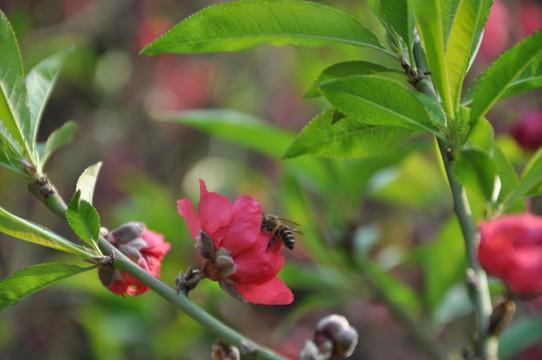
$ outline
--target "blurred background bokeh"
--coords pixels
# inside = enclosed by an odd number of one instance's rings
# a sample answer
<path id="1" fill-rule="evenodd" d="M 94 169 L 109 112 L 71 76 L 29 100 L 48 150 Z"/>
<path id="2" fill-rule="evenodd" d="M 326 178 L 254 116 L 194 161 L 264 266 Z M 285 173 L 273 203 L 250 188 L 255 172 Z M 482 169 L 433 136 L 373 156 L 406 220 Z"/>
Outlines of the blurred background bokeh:
<path id="1" fill-rule="evenodd" d="M 195 302 L 237 330 L 293 359 L 320 318 L 331 313 L 344 314 L 361 335 L 354 359 L 427 359 L 428 351 L 410 336 L 388 305 L 402 307 L 448 350 L 459 351 L 467 341 L 472 322 L 468 298 L 462 284 L 465 267 L 463 246 L 456 224 L 450 220 L 451 201 L 429 138 L 418 138 L 396 151 L 378 159 L 318 159 L 307 156 L 284 161 L 188 127 L 153 120 L 153 111 L 213 108 L 229 108 L 255 116 L 294 134 L 327 105 L 321 99 L 303 100 L 303 94 L 321 70 L 338 61 L 364 59 L 399 68 L 399 64 L 366 49 L 343 46 L 316 49 L 262 46 L 236 53 L 142 56 L 137 54 L 147 44 L 182 19 L 218 1 L 204 0 L 0 0 L 0 8 L 7 16 L 17 34 L 26 71 L 46 57 L 74 45 L 46 109 L 38 138 L 42 139 L 69 119 L 79 124 L 74 143 L 55 154 L 45 170 L 65 200 L 72 196 L 77 178 L 86 167 L 99 161 L 104 162 L 93 201 L 100 214 L 102 225 L 112 229 L 128 221 L 143 221 L 149 228 L 163 234 L 173 247 L 163 262 L 161 279 L 172 287 L 179 271 L 200 263 L 184 221 L 177 213 L 175 200 L 185 197 L 198 201 L 198 177 L 206 180 L 208 189 L 235 198 L 243 193 L 255 197 L 265 209 L 301 223 L 306 236 L 298 238 L 295 251 L 285 253 L 287 260 L 280 277 L 291 287 L 297 300 L 290 306 L 259 306 L 238 302 L 221 291 L 216 283 L 204 281 L 189 295 Z M 208 359 L 214 338 L 207 330 L 152 292 L 134 298 L 117 296 L 103 288 L 95 272 L 87 272 L 49 287 L 0 312 L 0 359 Z M 531 151 L 542 144 L 542 104 L 539 92 L 501 102 L 487 116 L 496 129 L 498 142 L 520 171 Z M 469 83 L 505 49 L 542 26 L 542 3 L 538 1 L 496 1 L 479 58 L 473 66 Z M 76 239 L 69 227 L 29 194 L 20 176 L 0 168 L 0 205 L 13 213 L 43 225 L 71 239 Z M 0 234 L 0 279 L 30 265 L 54 261 L 77 263 L 77 259 Z M 364 1 L 338 0 L 330 4 L 357 17 L 384 41 L 384 31 Z M 542 353 L 536 346 L 517 359 L 542 359 Z M 536 313 L 535 304 L 523 304 L 518 315 Z"/>

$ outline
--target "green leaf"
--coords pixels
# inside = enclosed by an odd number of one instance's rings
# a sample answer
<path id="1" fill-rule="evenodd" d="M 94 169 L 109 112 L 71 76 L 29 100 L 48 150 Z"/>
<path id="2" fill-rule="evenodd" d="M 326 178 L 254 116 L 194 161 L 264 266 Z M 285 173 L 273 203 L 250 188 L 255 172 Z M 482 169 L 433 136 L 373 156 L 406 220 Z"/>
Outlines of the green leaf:
<path id="1" fill-rule="evenodd" d="M 32 146 L 30 135 L 30 113 L 27 103 L 27 94 L 24 79 L 24 71 L 17 41 L 14 33 L 8 20 L 2 11 L 0 11 L 0 55 L 0 93 L 0 118 L 5 128 L 13 138 L 19 145 L 21 155 L 26 155 L 31 156 L 32 152 L 30 146 Z"/>
<path id="2" fill-rule="evenodd" d="M 336 63 L 323 70 L 319 75 L 314 83 L 309 90 L 305 93 L 304 98 L 309 98 L 321 95 L 320 94 L 318 84 L 328 80 L 347 77 L 354 75 L 367 75 L 384 72 L 394 72 L 403 74 L 404 72 L 373 63 L 364 61 L 348 61 L 346 62 Z"/>
<path id="3" fill-rule="evenodd" d="M 452 25 L 457 12 L 459 5 L 462 0 L 441 0 L 440 5 L 442 23 L 442 27 L 445 41 L 445 44 L 447 44 Z"/>
<path id="4" fill-rule="evenodd" d="M 44 59 L 33 68 L 26 77 L 26 86 L 28 93 L 28 100 L 30 111 L 30 140 L 33 144 L 36 142 L 38 130 L 42 115 L 48 100 L 53 89 L 61 69 L 67 57 L 71 51 L 71 48 Z"/>
<path id="5" fill-rule="evenodd" d="M 61 280 L 95 268 L 95 266 L 85 267 L 85 268 L 69 264 L 55 263 L 49 263 L 32 266 L 24 269 L 17 272 L 0 282 L 0 310 L 15 304 L 23 298 L 36 292 L 56 282 Z"/>
<path id="6" fill-rule="evenodd" d="M 516 200 L 520 200 L 529 195 L 535 189 L 540 186 L 542 179 L 542 149 L 541 147 L 531 159 L 524 170 L 519 183 L 515 191 L 511 193 L 505 203 L 506 205 L 513 204 Z"/>
<path id="7" fill-rule="evenodd" d="M 532 345 L 539 344 L 542 337 L 542 319 L 541 315 L 536 317 L 530 317 L 521 319 L 517 319 L 510 324 L 503 332 L 499 340 L 499 359 L 505 360 L 508 359 L 515 359 L 517 354 L 522 350 L 527 348 Z"/>
<path id="8" fill-rule="evenodd" d="M 519 183 L 519 179 L 517 174 L 514 168 L 511 163 L 500 148 L 494 143 L 493 154 L 494 160 L 496 164 L 497 168 L 497 172 L 501 183 L 501 187 L 499 192 L 498 201 L 500 203 L 504 203 L 505 201 L 510 195 L 513 192 L 517 189 Z M 524 202 L 520 204 L 524 206 Z M 503 210 L 507 210 L 506 208 Z"/>
<path id="9" fill-rule="evenodd" d="M 494 143 L 494 133 L 493 126 L 484 118 L 480 118 L 474 125 L 469 135 L 468 142 L 466 147 L 470 148 L 474 148 L 485 152 L 491 157 L 493 153 Z"/>
<path id="10" fill-rule="evenodd" d="M 432 122 L 439 128 L 443 130 L 445 129 L 446 123 L 445 115 L 441 107 L 438 103 L 428 96 L 421 92 L 414 92 L 414 94 L 418 99 L 424 106 L 428 112 L 430 116 Z"/>
<path id="11" fill-rule="evenodd" d="M 369 76 L 354 76 L 325 82 L 320 84 L 322 93 L 330 103 L 344 114 L 368 124 L 386 126 L 393 126 L 411 130 L 421 130 L 430 132 L 437 136 L 443 137 L 433 125 L 428 111 L 412 91 L 400 83 L 386 78 L 371 75 Z"/>
<path id="12" fill-rule="evenodd" d="M 472 54 L 475 48 L 475 44 L 479 39 L 479 35 L 477 32 L 479 23 L 482 22 L 482 10 L 483 0 L 462 0 L 460 3 L 453 21 L 447 45 L 445 57 L 445 64 L 448 74 L 450 89 L 450 94 L 455 110 L 459 105 L 463 81 L 469 65 Z"/>
<path id="13" fill-rule="evenodd" d="M 102 162 L 99 162 L 86 168 L 79 178 L 76 186 L 76 190 L 81 192 L 80 199 L 85 201 L 91 204 L 98 175 L 102 165 Z"/>
<path id="14" fill-rule="evenodd" d="M 467 265 L 465 255 L 465 249 L 464 242 L 457 240 L 463 237 L 457 218 L 453 217 L 444 224 L 436 240 L 423 250 L 423 261 L 426 275 L 425 284 L 425 296 L 432 313 L 435 314 L 440 304 L 452 286 L 463 281 Z"/>
<path id="15" fill-rule="evenodd" d="M 67 212 L 67 219 L 70 226 L 77 235 L 84 241 L 96 248 L 95 244 L 98 238 L 100 229 L 100 221 L 98 213 L 92 205 L 85 200 L 80 199 L 81 195 L 81 190 L 78 190 L 74 195 L 69 204 Z"/>
<path id="16" fill-rule="evenodd" d="M 494 201 L 494 189 L 497 171 L 496 166 L 492 158 L 486 153 L 480 150 L 467 148 L 461 151 L 457 156 L 454 166 L 454 172 L 458 180 L 468 189 L 478 196 L 482 201 L 489 202 Z"/>
<path id="17" fill-rule="evenodd" d="M 49 158 L 56 150 L 63 146 L 68 144 L 72 141 L 73 135 L 77 127 L 76 123 L 72 121 L 68 121 L 59 128 L 52 132 L 48 138 L 45 144 L 43 151 L 41 155 L 39 167 L 39 171 L 40 173 Z"/>
<path id="18" fill-rule="evenodd" d="M 520 42 L 500 56 L 480 77 L 476 79 L 473 85 L 474 91 L 471 109 L 471 121 L 475 121 L 486 114 L 496 101 L 500 99 L 507 89 L 533 62 L 538 61 L 542 53 L 542 29 Z"/>
<path id="19" fill-rule="evenodd" d="M 453 110 L 448 71 L 446 67 L 444 48 L 444 39 L 441 19 L 440 0 L 409 0 L 410 5 L 418 23 L 418 30 L 424 43 L 426 56 L 431 73 L 431 77 L 442 100 L 445 112 L 453 118 Z"/>
<path id="20" fill-rule="evenodd" d="M 336 123 L 332 124 L 334 110 L 327 110 L 316 117 L 305 127 L 285 153 L 284 157 L 289 158 L 304 154 L 311 154 L 328 157 L 347 158 L 359 158 L 376 156 L 396 148 L 410 135 L 411 131 L 395 127 L 368 125 L 359 120 L 348 117 L 342 119 Z"/>
<path id="21" fill-rule="evenodd" d="M 253 47 L 264 42 L 278 46 L 292 44 L 310 46 L 321 46 L 329 44 L 345 44 L 375 48 L 388 54 L 394 56 L 381 45 L 372 32 L 362 25 L 358 20 L 347 14 L 329 7 L 309 1 L 275 0 L 244 0 L 208 7 L 189 17 L 143 49 L 142 54 L 153 55 L 166 52 L 181 53 L 195 53 L 221 51 L 235 51 Z"/>
<path id="22" fill-rule="evenodd" d="M 51 231 L 41 226 L 18 217 L 12 214 L 0 207 L 0 231 L 8 235 L 43 246 L 70 253 L 88 258 L 89 256 L 87 250 L 83 247 L 75 244 L 65 239 Z"/>
<path id="23" fill-rule="evenodd" d="M 393 31 L 398 34 L 409 48 L 412 46 L 412 39 L 414 32 L 414 19 L 410 10 L 409 5 L 407 0 L 381 0 L 380 3 L 381 12 Z"/>
<path id="24" fill-rule="evenodd" d="M 212 110 L 192 110 L 188 111 L 155 113 L 151 115 L 155 120 L 180 124 L 191 127 L 244 146 L 248 148 L 278 159 L 282 156 L 296 136 L 293 133 L 273 126 L 253 116 L 232 110 L 224 109 L 216 109 Z"/>
<path id="25" fill-rule="evenodd" d="M 381 293 L 380 295 L 386 298 L 388 302 L 394 303 L 399 305 L 409 312 L 417 314 L 421 311 L 421 302 L 416 292 L 392 275 L 385 272 L 379 267 L 367 261 L 363 266 L 371 278 L 373 280 L 377 283 Z"/>

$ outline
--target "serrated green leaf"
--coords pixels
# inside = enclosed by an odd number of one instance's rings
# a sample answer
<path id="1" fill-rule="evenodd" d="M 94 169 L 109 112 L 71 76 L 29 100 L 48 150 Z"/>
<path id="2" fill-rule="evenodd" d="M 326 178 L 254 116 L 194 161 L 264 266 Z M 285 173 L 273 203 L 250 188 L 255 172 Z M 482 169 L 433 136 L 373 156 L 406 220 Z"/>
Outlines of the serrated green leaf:
<path id="1" fill-rule="evenodd" d="M 99 162 L 86 168 L 79 178 L 76 185 L 76 191 L 80 191 L 80 199 L 92 204 L 92 200 L 97 179 L 100 170 L 103 162 Z"/>
<path id="2" fill-rule="evenodd" d="M 475 43 L 480 36 L 477 32 L 479 23 L 483 21 L 482 10 L 483 0 L 464 0 L 459 3 L 456 15 L 455 15 L 447 44 L 445 58 L 445 65 L 448 72 L 448 77 L 450 85 L 450 95 L 456 110 L 459 105 L 464 78 L 468 68 L 474 47 Z"/>
<path id="3" fill-rule="evenodd" d="M 151 115 L 155 120 L 185 125 L 216 136 L 242 145 L 248 148 L 278 159 L 282 156 L 296 136 L 289 131 L 275 127 L 253 116 L 232 110 L 224 109 L 215 109 L 213 110 L 192 110 L 188 111 L 156 113 Z"/>
<path id="4" fill-rule="evenodd" d="M 530 346 L 536 344 L 540 344 L 542 337 L 542 316 L 536 316 L 519 319 L 515 319 L 503 332 L 499 340 L 499 359 L 505 360 L 510 359 L 517 359 L 514 356 Z"/>
<path id="5" fill-rule="evenodd" d="M 395 149 L 410 135 L 411 131 L 395 127 L 368 125 L 359 120 L 348 117 L 342 119 L 336 123 L 332 124 L 334 110 L 327 110 L 313 119 L 302 131 L 283 156 L 288 158 L 306 154 L 312 154 L 326 157 L 345 158 L 359 158 L 376 156 Z"/>
<path id="6" fill-rule="evenodd" d="M 381 45 L 373 33 L 361 24 L 358 20 L 347 14 L 329 7 L 309 1 L 275 0 L 244 0 L 208 7 L 189 17 L 143 49 L 142 54 L 153 55 L 166 52 L 183 53 L 193 53 L 223 51 L 235 51 L 252 47 L 262 43 L 281 45 L 293 44 L 313 47 L 340 43 L 374 48 L 394 56 Z"/>
<path id="7" fill-rule="evenodd" d="M 531 159 L 524 170 L 519 183 L 515 191 L 511 193 L 506 201 L 505 200 L 505 205 L 512 204 L 517 200 L 521 199 L 527 196 L 535 189 L 540 186 L 540 184 L 542 181 L 542 149 L 541 147 Z"/>
<path id="8" fill-rule="evenodd" d="M 353 76 L 324 82 L 320 84 L 322 93 L 330 103 L 343 113 L 367 124 L 398 127 L 411 130 L 421 130 L 430 132 L 439 137 L 443 137 L 432 123 L 428 112 L 412 91 L 400 83 L 393 80 L 373 75 L 367 76 Z"/>
<path id="9" fill-rule="evenodd" d="M 440 0 L 408 0 L 418 24 L 418 29 L 424 44 L 427 61 L 431 72 L 431 77 L 441 98 L 445 112 L 452 118 L 454 118 L 448 73 L 445 61 L 444 42 L 444 38 L 441 19 Z"/>
<path id="10" fill-rule="evenodd" d="M 58 149 L 63 146 L 68 144 L 72 141 L 73 135 L 77 127 L 76 123 L 72 121 L 68 121 L 59 128 L 52 132 L 48 138 L 43 149 L 40 160 L 39 169 L 40 173 L 50 156 Z"/>
<path id="11" fill-rule="evenodd" d="M 463 0 L 441 0 L 440 5 L 442 23 L 442 27 L 443 31 L 445 44 L 447 44 L 452 25 L 460 3 Z"/>
<path id="12" fill-rule="evenodd" d="M 36 292 L 56 282 L 74 275 L 97 268 L 95 266 L 85 267 L 86 268 L 68 264 L 54 263 L 35 265 L 21 270 L 13 274 L 0 282 L 0 310 L 15 304 L 23 298 Z"/>
<path id="13" fill-rule="evenodd" d="M 34 67 L 31 70 L 26 77 L 26 86 L 28 94 L 28 102 L 30 110 L 30 141 L 35 144 L 37 137 L 38 129 L 44 109 L 56 82 L 59 73 L 67 57 L 71 51 L 71 48 L 58 53 L 43 60 Z"/>
<path id="14" fill-rule="evenodd" d="M 408 47 L 412 47 L 412 39 L 414 32 L 414 20 L 407 0 L 381 0 L 380 5 L 381 13 L 395 33 L 397 33 Z"/>
<path id="15" fill-rule="evenodd" d="M 8 235 L 43 246 L 70 253 L 88 258 L 89 256 L 87 250 L 83 247 L 75 244 L 65 239 L 51 231 L 41 226 L 18 217 L 12 214 L 0 207 L 0 231 Z"/>
<path id="16" fill-rule="evenodd" d="M 19 49 L 15 35 L 8 20 L 2 11 L 0 11 L 0 55 L 0 93 L 0 118 L 8 132 L 18 144 L 21 150 L 20 153 L 30 157 L 32 153 L 30 146 L 32 146 L 30 139 L 30 113 L 27 104 L 27 94 L 24 79 L 24 73 Z"/>
<path id="17" fill-rule="evenodd" d="M 305 93 L 304 98 L 309 98 L 321 95 L 319 92 L 318 84 L 324 81 L 347 77 L 354 75 L 366 75 L 384 72 L 395 72 L 404 73 L 404 72 L 373 63 L 364 61 L 348 61 L 346 62 L 336 63 L 323 70 L 318 76 L 316 80 L 309 90 Z"/>
<path id="18" fill-rule="evenodd" d="M 505 93 L 508 87 L 513 84 L 524 71 L 534 62 L 538 62 L 542 54 L 542 30 L 534 33 L 501 55 L 480 77 L 476 79 L 473 85 L 474 91 L 471 109 L 471 121 L 475 121 L 486 114 L 496 101 L 498 101 Z"/>
<path id="19" fill-rule="evenodd" d="M 463 149 L 457 156 L 454 166 L 454 173 L 463 186 L 470 190 L 484 202 L 490 202 L 494 201 L 494 190 L 497 172 L 497 169 L 494 160 L 486 153 L 476 149 Z"/>
<path id="20" fill-rule="evenodd" d="M 67 215 L 67 219 L 70 226 L 73 230 L 82 240 L 96 248 L 96 242 L 98 238 L 100 229 L 100 221 L 98 213 L 90 203 L 81 199 L 81 192 L 79 189 L 74 195 L 68 206 Z"/>
<path id="21" fill-rule="evenodd" d="M 418 99 L 424 106 L 428 112 L 430 116 L 432 123 L 442 130 L 445 129 L 446 123 L 446 118 L 441 106 L 438 103 L 428 96 L 421 92 L 414 92 L 414 94 Z"/>

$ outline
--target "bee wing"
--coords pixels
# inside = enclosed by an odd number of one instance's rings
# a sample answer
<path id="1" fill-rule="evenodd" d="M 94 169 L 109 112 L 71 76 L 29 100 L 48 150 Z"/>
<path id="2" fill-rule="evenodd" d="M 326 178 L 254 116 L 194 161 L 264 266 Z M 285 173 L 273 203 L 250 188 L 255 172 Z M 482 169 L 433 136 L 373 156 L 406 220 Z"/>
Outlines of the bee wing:
<path id="1" fill-rule="evenodd" d="M 301 226 L 301 225 L 293 221 L 287 219 L 281 218 L 276 218 L 282 222 L 286 223 L 287 225 L 300 226 Z"/>

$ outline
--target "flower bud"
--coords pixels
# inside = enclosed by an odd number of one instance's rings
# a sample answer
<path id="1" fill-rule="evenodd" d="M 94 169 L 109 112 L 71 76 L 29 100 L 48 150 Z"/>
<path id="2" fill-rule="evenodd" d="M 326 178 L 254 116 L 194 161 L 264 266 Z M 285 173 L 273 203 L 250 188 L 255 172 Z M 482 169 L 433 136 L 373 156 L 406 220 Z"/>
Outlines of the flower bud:
<path id="1" fill-rule="evenodd" d="M 353 353 L 358 342 L 358 333 L 356 329 L 352 328 L 344 316 L 334 314 L 321 319 L 317 324 L 314 337 L 314 342 L 321 350 L 326 351 L 331 345 L 331 355 L 335 357 L 349 357 Z"/>
<path id="2" fill-rule="evenodd" d="M 240 351 L 236 346 L 230 345 L 224 343 L 219 339 L 212 345 L 212 360 L 240 360 Z"/>
<path id="3" fill-rule="evenodd" d="M 145 229 L 145 224 L 138 222 L 131 222 L 126 224 L 125 224 L 116 229 L 112 231 L 107 235 L 108 241 L 112 242 L 113 241 L 118 244 L 122 244 L 133 241 L 135 239 L 139 238 L 143 233 Z"/>

